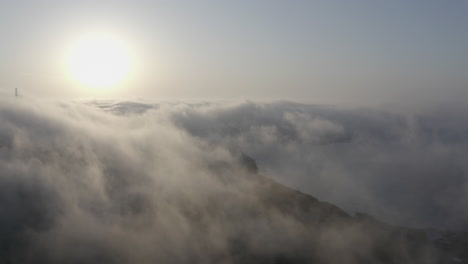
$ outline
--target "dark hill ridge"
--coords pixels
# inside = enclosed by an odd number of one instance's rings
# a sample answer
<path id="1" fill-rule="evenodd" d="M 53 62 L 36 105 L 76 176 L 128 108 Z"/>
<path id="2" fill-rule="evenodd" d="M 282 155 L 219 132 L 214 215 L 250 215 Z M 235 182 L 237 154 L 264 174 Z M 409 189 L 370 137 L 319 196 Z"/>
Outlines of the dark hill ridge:
<path id="1" fill-rule="evenodd" d="M 394 226 L 381 222 L 366 214 L 358 213 L 352 216 L 336 206 L 327 202 L 323 202 L 309 195 L 282 185 L 271 179 L 257 174 L 257 170 L 251 171 L 251 176 L 262 186 L 258 198 L 265 207 L 279 212 L 295 219 L 304 226 L 304 231 L 308 233 L 302 244 L 291 254 L 276 254 L 266 257 L 255 256 L 255 254 L 242 254 L 241 263 L 258 263 L 263 261 L 267 263 L 467 263 L 465 250 L 461 248 L 466 244 L 467 239 L 461 239 L 462 235 L 454 233 L 444 233 L 438 237 L 438 240 L 430 239 L 430 230 L 414 229 Z M 249 161 L 245 168 L 257 167 L 253 159 L 243 154 L 241 162 Z"/>

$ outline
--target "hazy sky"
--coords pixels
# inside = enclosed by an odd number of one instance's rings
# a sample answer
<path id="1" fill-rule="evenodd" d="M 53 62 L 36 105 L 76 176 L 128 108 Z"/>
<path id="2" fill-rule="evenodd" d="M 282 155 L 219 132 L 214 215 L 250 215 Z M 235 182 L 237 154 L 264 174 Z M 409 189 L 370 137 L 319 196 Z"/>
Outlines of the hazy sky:
<path id="1" fill-rule="evenodd" d="M 396 100 L 442 102 L 468 99 L 468 0 L 420 1 L 332 1 L 121 1 L 0 1 L 0 88 L 3 92 L 18 86 L 23 93 L 56 97 L 67 96 L 119 96 L 207 98 L 297 99 L 318 102 L 363 101 L 389 102 Z M 72 80 L 64 62 L 71 47 L 90 32 L 110 34 L 121 40 L 131 52 L 133 61 L 131 74 L 128 80 L 104 92 L 95 92 Z"/>

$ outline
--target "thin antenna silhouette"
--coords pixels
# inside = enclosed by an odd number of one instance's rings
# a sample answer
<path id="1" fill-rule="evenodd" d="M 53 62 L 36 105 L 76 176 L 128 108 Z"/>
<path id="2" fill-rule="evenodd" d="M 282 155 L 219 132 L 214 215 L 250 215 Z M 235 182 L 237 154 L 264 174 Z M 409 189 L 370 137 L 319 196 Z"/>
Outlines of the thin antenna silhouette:
<path id="1" fill-rule="evenodd" d="M 18 90 L 19 89 L 15 88 L 15 96 L 18 97 Z"/>

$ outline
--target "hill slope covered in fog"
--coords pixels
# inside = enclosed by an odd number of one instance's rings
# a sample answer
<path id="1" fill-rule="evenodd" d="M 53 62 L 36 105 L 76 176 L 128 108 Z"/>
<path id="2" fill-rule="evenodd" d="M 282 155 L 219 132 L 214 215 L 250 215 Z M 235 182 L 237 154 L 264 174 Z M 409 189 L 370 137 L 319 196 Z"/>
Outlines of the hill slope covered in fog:
<path id="1" fill-rule="evenodd" d="M 4 263 L 285 263 L 451 263 L 458 253 L 448 253 L 461 243 L 452 241 L 448 250 L 429 236 L 431 232 L 388 225 L 363 214 L 353 216 L 336 206 L 285 186 L 265 176 L 280 163 L 262 166 L 275 158 L 251 154 L 291 155 L 295 159 L 308 147 L 325 154 L 331 147 L 354 147 L 353 142 L 362 135 L 353 121 L 337 122 L 344 117 L 334 110 L 316 110 L 321 116 L 309 114 L 316 106 L 305 106 L 285 104 L 225 106 L 214 103 L 178 103 L 150 104 L 138 102 L 41 102 L 26 100 L 3 100 L 0 105 L 0 256 Z M 291 175 L 298 174 L 297 160 L 285 159 L 282 167 L 291 169 Z M 325 176 L 321 170 L 309 177 L 318 177 L 323 186 L 311 187 L 329 189 L 332 182 L 319 178 Z M 382 131 L 391 140 L 399 137 L 401 126 L 394 132 Z M 360 117 L 360 124 L 373 120 Z M 365 131 L 371 136 L 377 126 Z M 356 195 L 351 192 L 342 195 L 352 198 Z M 285 180 L 290 176 L 282 171 Z M 372 196 L 374 189 L 366 192 Z M 339 163 L 345 157 L 337 157 Z"/>

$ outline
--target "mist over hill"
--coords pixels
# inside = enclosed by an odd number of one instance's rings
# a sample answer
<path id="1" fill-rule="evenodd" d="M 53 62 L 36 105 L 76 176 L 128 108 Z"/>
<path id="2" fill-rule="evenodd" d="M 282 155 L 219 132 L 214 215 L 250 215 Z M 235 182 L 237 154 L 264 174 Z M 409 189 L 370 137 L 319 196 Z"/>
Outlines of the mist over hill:
<path id="1" fill-rule="evenodd" d="M 377 110 L 349 109 L 282 102 L 261 103 L 205 102 L 92 101 L 58 102 L 35 101 L 23 98 L 15 100 L 1 99 L 0 106 L 0 256 L 4 263 L 321 263 L 441 263 L 451 259 L 423 230 L 409 229 L 383 223 L 412 226 L 460 229 L 466 228 L 468 216 L 464 209 L 468 206 L 467 175 L 468 119 L 461 113 L 432 112 L 399 114 Z M 362 214 L 353 215 L 356 211 L 368 213 L 378 219 Z"/>
<path id="2" fill-rule="evenodd" d="M 176 128 L 207 144 L 220 147 L 234 153 L 246 153 L 255 159 L 263 173 L 282 183 L 338 205 L 350 212 L 365 212 L 395 224 L 423 227 L 433 227 L 453 229 L 464 229 L 468 227 L 468 213 L 463 209 L 468 207 L 468 117 L 465 108 L 449 107 L 408 111 L 327 106 L 282 102 L 261 103 L 257 102 L 218 102 L 202 101 L 154 102 L 102 101 L 88 103 L 111 113 L 128 117 L 139 114 L 166 116 Z"/>

